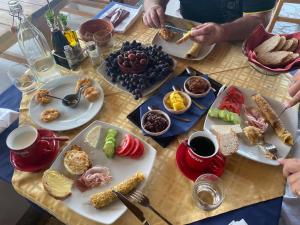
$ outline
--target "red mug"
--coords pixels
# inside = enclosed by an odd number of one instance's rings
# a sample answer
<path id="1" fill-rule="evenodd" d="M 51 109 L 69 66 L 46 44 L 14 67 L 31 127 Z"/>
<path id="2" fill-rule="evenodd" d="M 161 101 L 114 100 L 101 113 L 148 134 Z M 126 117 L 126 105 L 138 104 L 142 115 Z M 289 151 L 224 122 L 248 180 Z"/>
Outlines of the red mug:
<path id="1" fill-rule="evenodd" d="M 201 172 L 209 171 L 213 173 L 217 173 L 222 170 L 223 171 L 225 164 L 225 160 L 221 153 L 219 153 L 219 145 L 217 139 L 211 132 L 207 131 L 198 131 L 196 132 L 195 132 L 189 137 L 187 142 L 189 146 L 192 140 L 197 137 L 204 137 L 208 139 L 212 142 L 214 146 L 214 150 L 211 154 L 207 156 L 203 156 L 198 153 L 196 153 L 192 148 L 188 147 L 186 152 L 185 159 L 187 163 L 191 168 Z M 204 150 L 206 146 L 197 146 L 197 149 Z"/>
<path id="2" fill-rule="evenodd" d="M 33 161 L 37 160 L 40 156 L 52 151 L 52 146 L 50 141 L 40 139 L 44 136 L 37 129 L 31 126 L 26 125 L 26 126 L 19 127 L 13 130 L 8 136 L 6 140 L 6 143 L 9 149 L 16 155 L 20 157 L 25 158 L 28 160 Z M 42 150 L 43 151 L 38 151 L 38 150 Z"/>

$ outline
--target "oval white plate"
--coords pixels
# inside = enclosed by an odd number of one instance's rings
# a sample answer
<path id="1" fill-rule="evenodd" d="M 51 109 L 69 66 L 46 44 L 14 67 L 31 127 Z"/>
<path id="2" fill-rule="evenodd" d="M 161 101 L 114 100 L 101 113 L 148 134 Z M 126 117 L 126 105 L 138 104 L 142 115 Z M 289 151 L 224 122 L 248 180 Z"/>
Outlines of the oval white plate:
<path id="1" fill-rule="evenodd" d="M 31 100 L 29 108 L 29 114 L 34 123 L 43 128 L 55 131 L 63 131 L 72 129 L 80 126 L 86 123 L 92 119 L 99 112 L 102 107 L 104 100 L 104 93 L 101 87 L 98 83 L 94 81 L 93 85 L 99 89 L 100 93 L 100 97 L 94 102 L 88 102 L 82 95 L 79 105 L 75 108 L 71 108 L 63 105 L 61 100 L 53 99 L 49 104 L 45 105 L 41 105 L 36 103 L 33 96 Z M 76 75 L 71 76 L 65 76 L 54 79 L 42 86 L 41 89 L 46 89 L 50 91 L 52 95 L 62 98 L 68 94 L 71 94 L 75 92 L 76 83 L 78 79 L 83 78 Z M 40 120 L 40 116 L 44 109 L 54 108 L 61 112 L 61 116 L 56 120 L 46 123 Z"/>
<path id="2" fill-rule="evenodd" d="M 135 137 L 135 135 L 125 130 L 109 124 L 99 121 L 95 121 L 91 124 L 74 138 L 70 142 L 62 151 L 50 168 L 56 170 L 67 176 L 69 176 L 63 165 L 63 160 L 64 154 L 71 146 L 75 144 L 81 147 L 85 151 L 87 152 L 91 160 L 93 166 L 98 165 L 104 166 L 110 169 L 113 179 L 109 184 L 98 187 L 82 192 L 74 185 L 72 189 L 72 195 L 64 200 L 65 205 L 77 213 L 85 217 L 103 224 L 110 224 L 116 221 L 126 210 L 126 206 L 117 200 L 111 204 L 100 209 L 96 209 L 89 203 L 91 195 L 98 192 L 104 191 L 125 180 L 133 175 L 138 171 L 142 172 L 145 176 L 146 180 L 137 188 L 142 188 L 145 184 L 147 179 L 149 176 L 152 169 L 156 154 L 156 150 L 149 144 L 143 141 L 144 147 L 144 153 L 142 157 L 138 159 L 134 159 L 116 156 L 112 159 L 107 159 L 102 150 L 102 149 L 95 150 L 86 143 L 84 142 L 87 132 L 96 126 L 101 126 L 102 128 L 100 138 L 100 145 L 102 148 L 107 128 L 115 128 L 118 132 L 116 141 L 118 146 L 120 144 L 124 136 L 128 133 Z"/>
<path id="3" fill-rule="evenodd" d="M 262 163 L 272 165 L 280 165 L 277 161 L 266 158 L 263 152 L 255 145 L 249 145 L 239 137 L 239 149 L 237 153 L 249 159 Z M 298 116 L 297 107 L 294 107 L 287 110 L 281 117 L 281 119 L 287 130 L 294 136 L 294 141 L 296 138 Z M 277 147 L 278 151 L 279 158 L 285 158 L 288 154 L 292 147 L 285 144 L 278 138 L 273 129 L 269 127 L 264 136 L 267 143 L 272 143 Z M 237 88 L 244 94 L 245 100 L 245 105 L 249 107 L 249 106 L 253 106 L 257 108 L 257 106 L 251 98 L 252 94 L 256 94 L 256 91 L 239 87 Z M 228 125 L 229 123 L 224 122 L 221 120 L 212 118 L 207 116 L 205 120 L 204 129 L 210 130 L 211 126 L 216 124 L 221 125 Z M 269 97 L 265 97 L 270 104 L 277 113 L 280 113 L 283 108 L 284 108 L 283 104 Z M 225 94 L 226 94 L 226 88 L 217 98 L 214 103 L 211 107 L 217 107 Z M 242 129 L 245 126 L 243 122 L 244 119 L 242 115 L 242 121 L 241 125 Z"/>
<path id="4" fill-rule="evenodd" d="M 186 41 L 181 44 L 176 44 L 176 40 L 179 39 L 179 35 L 177 33 L 176 35 L 170 43 L 166 41 L 160 37 L 159 33 L 157 33 L 154 38 L 152 42 L 153 46 L 154 44 L 162 46 L 162 50 L 167 53 L 173 56 L 184 59 L 192 60 L 196 61 L 201 60 L 208 56 L 215 46 L 215 44 L 209 45 L 204 45 L 201 50 L 198 57 L 193 59 L 187 58 L 186 59 L 186 54 L 190 49 L 192 46 L 193 42 L 190 40 Z"/>

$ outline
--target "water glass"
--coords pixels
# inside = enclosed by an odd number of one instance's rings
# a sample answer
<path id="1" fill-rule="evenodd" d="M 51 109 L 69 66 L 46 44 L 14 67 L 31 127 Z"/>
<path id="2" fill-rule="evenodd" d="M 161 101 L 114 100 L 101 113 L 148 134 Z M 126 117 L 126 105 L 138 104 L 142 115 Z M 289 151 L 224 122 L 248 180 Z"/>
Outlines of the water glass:
<path id="1" fill-rule="evenodd" d="M 203 174 L 197 178 L 194 184 L 193 193 L 193 198 L 197 206 L 202 209 L 207 210 L 212 210 L 220 206 L 224 199 L 224 189 L 222 179 L 217 176 L 213 174 Z"/>
<path id="2" fill-rule="evenodd" d="M 37 81 L 36 74 L 32 71 L 28 65 L 24 64 L 20 64 L 16 63 L 11 65 L 8 70 L 8 76 L 13 83 L 20 91 L 24 93 L 28 93 L 33 91 L 37 89 Z"/>

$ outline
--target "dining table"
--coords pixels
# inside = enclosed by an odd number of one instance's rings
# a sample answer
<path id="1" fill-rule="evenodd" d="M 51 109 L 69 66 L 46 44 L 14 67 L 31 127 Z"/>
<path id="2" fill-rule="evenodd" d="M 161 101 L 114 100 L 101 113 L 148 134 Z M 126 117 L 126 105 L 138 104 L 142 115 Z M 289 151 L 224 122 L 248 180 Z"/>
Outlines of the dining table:
<path id="1" fill-rule="evenodd" d="M 201 210 L 195 204 L 192 197 L 193 182 L 184 176 L 177 167 L 175 158 L 177 147 L 194 131 L 203 129 L 204 118 L 200 119 L 190 131 L 177 137 L 164 149 L 149 136 L 144 136 L 140 129 L 127 119 L 128 115 L 147 99 L 147 97 L 136 100 L 129 94 L 118 89 L 106 81 L 101 74 L 97 73 L 90 60 L 86 59 L 75 72 L 60 68 L 63 76 L 75 75 L 91 78 L 100 84 L 104 91 L 104 104 L 100 112 L 88 123 L 78 128 L 67 131 L 56 132 L 58 134 L 72 138 L 80 132 L 96 119 L 125 129 L 133 133 L 150 144 L 156 149 L 157 153 L 153 168 L 143 191 L 150 199 L 153 206 L 166 217 L 170 219 L 174 224 L 187 224 L 255 204 L 274 199 L 281 202 L 280 197 L 284 195 L 285 182 L 281 166 L 271 166 L 253 161 L 236 154 L 227 157 L 224 174 L 220 177 L 223 181 L 225 197 L 224 201 L 217 209 L 210 211 Z M 252 89 L 263 95 L 282 102 L 288 99 L 287 87 L 290 81 L 287 73 L 274 76 L 267 76 L 257 71 L 250 66 L 242 51 L 242 42 L 226 43 L 217 44 L 211 53 L 204 59 L 200 61 L 192 61 L 176 58 L 175 74 L 180 74 L 189 66 L 205 74 L 223 84 Z M 79 225 L 86 224 L 93 225 L 98 223 L 81 216 L 70 209 L 60 200 L 53 198 L 44 190 L 41 180 L 43 171 L 33 173 L 20 171 L 15 169 L 12 178 L 12 184 L 16 192 L 28 199 L 54 216 L 65 224 Z M 158 30 L 145 27 L 140 17 L 124 34 L 114 34 L 114 45 L 112 50 L 118 50 L 123 42 L 136 40 L 146 45 L 151 43 Z M 23 94 L 19 110 L 19 125 L 31 124 L 36 127 L 29 115 L 29 103 L 34 93 L 29 94 Z M 128 211 L 114 223 L 120 225 L 130 224 L 132 225 L 141 223 Z M 149 210 L 144 209 L 145 216 L 152 225 L 165 224 L 158 217 Z"/>

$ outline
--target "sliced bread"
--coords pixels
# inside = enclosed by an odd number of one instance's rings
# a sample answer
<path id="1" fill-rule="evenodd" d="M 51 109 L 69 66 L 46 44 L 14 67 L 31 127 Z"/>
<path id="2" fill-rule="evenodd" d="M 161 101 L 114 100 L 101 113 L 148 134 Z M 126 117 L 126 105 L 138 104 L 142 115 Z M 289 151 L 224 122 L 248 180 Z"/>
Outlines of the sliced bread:
<path id="1" fill-rule="evenodd" d="M 232 131 L 237 134 L 239 134 L 243 132 L 243 131 L 240 126 L 241 125 L 238 124 L 234 125 L 213 125 L 211 126 L 211 130 L 214 134 L 218 135 L 219 134 L 231 133 L 229 132 Z"/>
<path id="2" fill-rule="evenodd" d="M 280 41 L 278 45 L 274 50 L 277 51 L 283 50 L 282 49 L 285 45 L 286 41 L 287 41 L 285 36 L 281 36 L 280 39 Z"/>
<path id="3" fill-rule="evenodd" d="M 275 35 L 270 38 L 266 40 L 255 48 L 254 51 L 257 54 L 262 54 L 267 53 L 272 51 L 280 44 L 281 40 L 281 36 L 279 35 Z"/>
<path id="4" fill-rule="evenodd" d="M 42 183 L 44 187 L 45 190 L 52 196 L 56 198 L 61 199 L 71 195 L 71 189 L 74 181 L 66 177 L 58 172 L 54 170 L 48 170 L 44 172 L 42 179 Z"/>
<path id="5" fill-rule="evenodd" d="M 231 130 L 230 132 L 226 133 L 218 134 L 217 137 L 219 144 L 220 150 L 223 155 L 226 156 L 230 155 L 238 151 L 239 143 L 239 141 L 236 133 L 235 133 Z"/>

